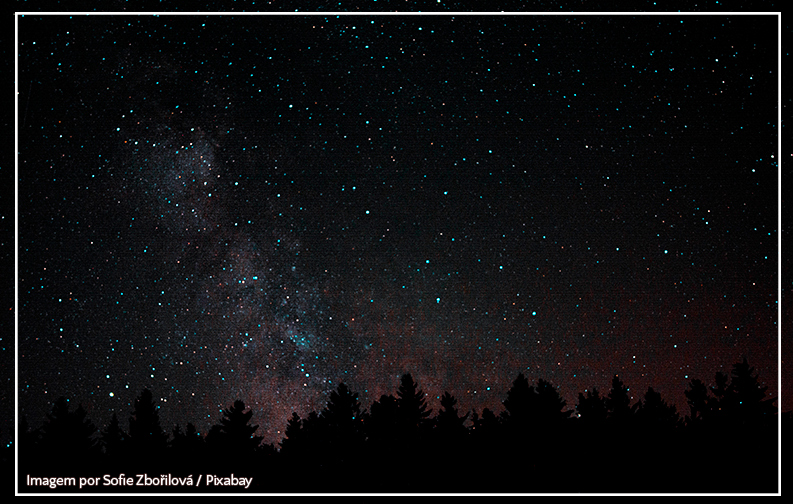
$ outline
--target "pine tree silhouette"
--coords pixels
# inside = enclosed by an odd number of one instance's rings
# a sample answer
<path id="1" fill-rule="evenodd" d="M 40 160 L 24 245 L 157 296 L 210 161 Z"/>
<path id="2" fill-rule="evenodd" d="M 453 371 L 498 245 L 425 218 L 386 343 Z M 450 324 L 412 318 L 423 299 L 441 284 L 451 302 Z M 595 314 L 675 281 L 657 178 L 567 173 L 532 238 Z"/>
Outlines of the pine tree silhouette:
<path id="1" fill-rule="evenodd" d="M 673 430 L 679 426 L 680 419 L 678 414 L 674 405 L 668 405 L 662 398 L 660 394 L 649 387 L 645 395 L 643 402 L 640 402 L 636 411 L 636 419 L 640 427 L 646 431 L 649 435 L 670 434 Z"/>
<path id="2" fill-rule="evenodd" d="M 576 406 L 580 419 L 584 424 L 598 426 L 603 425 L 608 415 L 608 409 L 606 405 L 605 398 L 601 397 L 597 387 L 591 389 L 586 391 L 587 395 L 585 396 L 580 392 L 578 396 L 578 403 Z"/>
<path id="3" fill-rule="evenodd" d="M 699 428 L 704 423 L 712 419 L 713 402 L 713 398 L 709 396 L 708 389 L 704 383 L 698 379 L 693 379 L 684 393 L 686 397 L 690 410 L 690 414 L 686 419 L 686 425 L 692 428 Z"/>
<path id="4" fill-rule="evenodd" d="M 302 420 L 302 430 L 309 446 L 313 447 L 320 444 L 324 434 L 323 424 L 317 412 L 311 411 L 306 418 Z"/>
<path id="5" fill-rule="evenodd" d="M 637 407 L 631 407 L 630 400 L 629 390 L 620 379 L 618 375 L 614 375 L 612 382 L 612 387 L 605 401 L 608 412 L 608 416 L 611 423 L 618 428 L 624 428 L 630 425 L 630 422 Z"/>
<path id="6" fill-rule="evenodd" d="M 571 451 L 577 454 L 570 464 L 578 475 L 575 481 L 585 491 L 597 491 L 605 481 L 610 481 L 611 477 L 607 473 L 607 464 L 611 462 L 608 455 L 614 451 L 613 443 L 613 434 L 608 427 L 608 408 L 606 404 L 607 397 L 602 396 L 597 388 L 587 389 L 585 394 L 579 393 L 576 408 L 579 414 L 574 423 L 574 435 L 570 441 L 575 444 Z M 613 490 L 611 487 L 605 490 Z"/>
<path id="7" fill-rule="evenodd" d="M 726 377 L 717 375 L 717 385 L 713 388 L 721 418 L 718 428 L 719 440 L 724 450 L 719 453 L 720 457 L 731 461 L 733 467 L 740 471 L 739 477 L 745 481 L 741 486 L 747 491 L 763 492 L 778 491 L 778 450 L 777 411 L 771 398 L 766 397 L 767 386 L 761 384 L 757 375 L 744 356 L 742 362 L 733 365 L 730 383 L 725 386 Z M 737 480 L 730 482 L 738 486 Z"/>
<path id="8" fill-rule="evenodd" d="M 344 383 L 341 383 L 336 390 L 331 392 L 329 401 L 323 410 L 320 415 L 331 430 L 338 432 L 344 437 L 351 438 L 362 434 L 361 423 L 361 408 L 358 399 L 358 394 L 352 393 Z"/>
<path id="9" fill-rule="evenodd" d="M 127 444 L 127 436 L 120 427 L 116 413 L 114 412 L 108 425 L 102 430 L 100 439 L 104 449 L 105 458 L 111 467 L 117 468 L 124 459 L 126 454 Z"/>
<path id="10" fill-rule="evenodd" d="M 470 453 L 461 458 L 460 462 L 463 466 L 458 471 L 465 475 L 469 469 L 468 464 L 476 464 L 476 478 L 471 478 L 466 480 L 467 487 L 462 487 L 460 491 L 469 492 L 493 491 L 492 482 L 499 481 L 498 491 L 517 491 L 514 487 L 514 477 L 507 478 L 504 472 L 504 468 L 514 465 L 514 460 L 521 457 L 512 451 L 515 442 L 504 434 L 501 419 L 485 406 L 480 416 L 474 408 L 471 413 L 471 425 L 467 443 Z"/>
<path id="11" fill-rule="evenodd" d="M 397 427 L 398 409 L 398 404 L 397 400 L 394 396 L 390 395 L 382 395 L 379 401 L 374 401 L 371 407 L 370 413 L 366 418 L 366 428 L 367 436 L 372 442 L 379 443 L 392 439 Z"/>
<path id="12" fill-rule="evenodd" d="M 715 376 L 716 386 L 709 387 L 714 397 L 711 401 L 712 407 L 712 422 L 716 428 L 726 428 L 729 421 L 729 409 L 726 397 L 729 384 L 729 376 L 725 373 L 721 372 L 717 372 Z"/>
<path id="13" fill-rule="evenodd" d="M 572 410 L 565 410 L 566 402 L 549 382 L 539 378 L 537 388 L 530 384 L 521 372 L 513 383 L 503 403 L 506 409 L 502 415 L 504 424 L 511 439 L 520 444 L 533 443 L 536 448 L 538 444 L 546 444 L 550 437 L 556 435 L 559 429 L 564 428 L 564 421 L 568 419 L 573 412 Z"/>
<path id="14" fill-rule="evenodd" d="M 595 473 L 596 480 L 603 481 L 609 477 L 608 472 L 601 472 L 620 463 L 620 458 L 632 450 L 636 451 L 634 431 L 635 426 L 634 415 L 638 405 L 631 406 L 631 399 L 628 388 L 616 374 L 612 379 L 611 388 L 605 400 L 608 415 L 602 434 L 603 442 L 595 442 L 599 449 L 600 464 L 596 468 Z M 639 475 L 632 472 L 637 470 L 637 466 L 629 466 L 624 468 L 625 478 L 630 477 L 631 481 L 638 481 Z M 614 491 L 618 488 L 608 487 L 609 491 Z M 623 487 L 619 491 L 626 491 Z"/>
<path id="15" fill-rule="evenodd" d="M 414 381 L 410 373 L 407 373 L 402 376 L 400 386 L 397 393 L 398 421 L 399 429 L 405 434 L 409 436 L 417 436 L 419 431 L 426 429 L 431 422 L 429 420 L 432 410 L 427 408 L 426 402 L 423 391 L 418 388 L 418 384 Z"/>
<path id="16" fill-rule="evenodd" d="M 317 471 L 328 465 L 323 454 L 327 451 L 324 423 L 315 411 L 311 411 L 305 419 L 301 419 L 297 412 L 293 412 L 287 423 L 284 439 L 280 442 L 281 450 L 280 454 L 288 464 L 298 464 L 306 470 Z"/>
<path id="17" fill-rule="evenodd" d="M 401 377 L 396 399 L 390 395 L 384 395 L 371 406 L 371 415 L 365 415 L 365 425 L 368 438 L 367 457 L 376 464 L 368 469 L 370 479 L 389 485 L 387 490 L 403 492 L 420 491 L 419 481 L 405 480 L 386 482 L 382 480 L 382 472 L 407 471 L 423 472 L 429 460 L 423 454 L 430 436 L 432 427 L 431 410 L 427 408 L 425 396 L 408 372 Z"/>
<path id="18" fill-rule="evenodd" d="M 162 465 L 168 441 L 168 435 L 163 430 L 160 424 L 158 411 L 154 403 L 152 394 L 148 389 L 144 389 L 134 402 L 134 409 L 132 415 L 129 419 L 129 435 L 131 458 L 132 464 L 138 469 L 150 468 L 155 469 Z"/>
<path id="19" fill-rule="evenodd" d="M 492 452 L 494 447 L 500 444 L 502 440 L 501 423 L 499 419 L 489 408 L 485 407 L 482 412 L 481 418 L 474 409 L 472 412 L 472 419 L 471 436 L 474 446 L 481 452 Z"/>
<path id="20" fill-rule="evenodd" d="M 743 361 L 734 365 L 731 375 L 731 380 L 720 403 L 722 408 L 728 412 L 732 421 L 732 425 L 758 427 L 775 424 L 776 409 L 773 404 L 773 399 L 765 396 L 769 386 L 761 385 L 754 369 L 750 367 L 745 356 Z"/>
<path id="21" fill-rule="evenodd" d="M 561 396 L 556 388 L 551 383 L 539 378 L 536 390 L 535 409 L 534 413 L 538 418 L 539 423 L 546 426 L 551 425 L 560 425 L 572 415 L 573 410 L 565 410 L 566 402 Z"/>
<path id="22" fill-rule="evenodd" d="M 44 459 L 40 452 L 41 448 L 39 444 L 40 436 L 40 429 L 30 430 L 27 417 L 23 414 L 18 427 L 18 457 L 19 465 L 20 489 L 25 484 L 23 474 L 35 474 L 35 471 Z"/>
<path id="23" fill-rule="evenodd" d="M 86 418 L 86 413 L 80 404 L 74 412 L 70 412 L 68 402 L 65 397 L 60 397 L 55 403 L 51 412 L 47 415 L 47 419 L 41 429 L 40 443 L 50 467 L 58 468 L 59 470 L 74 471 L 86 470 L 89 464 L 94 464 L 100 452 L 98 442 L 95 436 L 97 430 L 93 423 Z"/>
<path id="24" fill-rule="evenodd" d="M 287 423 L 284 439 L 280 442 L 281 448 L 281 452 L 285 457 L 295 461 L 305 452 L 305 437 L 302 428 L 302 421 L 297 412 L 293 412 Z"/>
<path id="25" fill-rule="evenodd" d="M 535 405 L 536 393 L 534 387 L 530 385 L 528 381 L 522 373 L 519 373 L 508 392 L 507 397 L 503 402 L 506 411 L 504 415 L 505 423 L 513 434 L 518 431 L 522 431 L 530 428 L 532 410 Z"/>
<path id="26" fill-rule="evenodd" d="M 464 424 L 471 413 L 467 413 L 461 417 L 456 407 L 457 401 L 447 390 L 441 398 L 441 409 L 435 419 L 434 441 L 433 446 L 438 455 L 435 473 L 438 478 L 451 481 L 464 469 L 460 462 L 470 455 L 470 445 L 469 432 Z"/>
<path id="27" fill-rule="evenodd" d="M 222 431 L 222 427 L 218 424 L 214 424 L 209 429 L 205 438 L 205 446 L 210 458 L 216 461 L 223 458 L 227 455 L 227 446 L 225 443 L 225 437 Z"/>
<path id="28" fill-rule="evenodd" d="M 328 403 L 319 415 L 318 424 L 321 431 L 320 445 L 316 446 L 321 452 L 319 456 L 324 467 L 332 468 L 333 473 L 337 474 L 341 471 L 357 471 L 364 446 L 365 434 L 360 404 L 356 393 L 352 393 L 344 383 L 340 383 L 335 391 L 331 391 Z"/>
<path id="29" fill-rule="evenodd" d="M 258 448 L 262 441 L 263 437 L 254 435 L 260 426 L 249 424 L 253 414 L 252 410 L 247 411 L 244 402 L 238 399 L 231 406 L 224 410 L 218 424 L 212 426 L 207 434 L 206 445 L 214 466 L 219 470 L 229 470 L 249 472 Z"/>
<path id="30" fill-rule="evenodd" d="M 461 416 L 455 398 L 447 391 L 440 398 L 441 409 L 433 419 L 424 394 L 410 374 L 403 374 L 397 396 L 384 395 L 372 404 L 371 413 L 363 412 L 357 395 L 342 383 L 330 393 L 328 403 L 319 414 L 312 410 L 304 420 L 295 412 L 288 420 L 280 453 L 271 445 L 262 445 L 257 426 L 251 424 L 252 414 L 239 399 L 229 407 L 203 440 L 191 422 L 184 433 L 176 424 L 168 451 L 167 434 L 162 431 L 151 392 L 144 390 L 135 402 L 128 436 L 123 432 L 114 413 L 100 437 L 81 406 L 71 413 L 64 397 L 56 401 L 42 428 L 31 431 L 24 416 L 19 425 L 20 488 L 24 487 L 24 474 L 86 475 L 96 471 L 158 474 L 162 471 L 200 474 L 206 471 L 256 474 L 263 481 L 277 481 L 271 490 L 370 491 L 424 492 L 429 491 L 492 491 L 494 487 L 477 483 L 499 480 L 498 490 L 513 492 L 579 491 L 774 492 L 778 487 L 777 409 L 758 375 L 745 359 L 734 365 L 731 374 L 717 373 L 714 387 L 692 379 L 685 394 L 691 413 L 683 423 L 674 405 L 669 404 L 652 387 L 632 406 L 628 388 L 615 374 L 609 394 L 604 398 L 596 388 L 578 394 L 577 417 L 571 420 L 564 400 L 553 385 L 541 378 L 534 387 L 520 372 L 502 403 L 506 409 L 498 416 L 485 407 L 480 418 L 476 410 Z M 698 477 L 679 478 L 676 465 L 668 464 L 670 454 L 685 453 L 686 463 Z M 465 478 L 471 460 L 476 464 L 476 478 Z M 730 464 L 730 478 L 724 478 L 724 464 Z M 312 475 L 313 488 L 307 486 L 305 474 Z M 787 425 L 792 417 L 790 411 L 783 416 Z M 470 416 L 472 426 L 466 430 L 465 423 Z M 353 484 L 348 474 L 359 476 Z"/>
<path id="31" fill-rule="evenodd" d="M 253 414 L 252 410 L 245 411 L 246 407 L 242 400 L 237 400 L 229 408 L 223 411 L 223 416 L 220 420 L 221 432 L 224 437 L 224 442 L 229 448 L 232 453 L 243 455 L 253 454 L 261 443 L 264 437 L 254 435 L 260 426 L 249 424 Z"/>
<path id="32" fill-rule="evenodd" d="M 367 441 L 366 446 L 366 458 L 372 462 L 374 467 L 379 467 L 386 471 L 395 471 L 399 469 L 398 464 L 402 461 L 391 455 L 397 452 L 401 446 L 396 436 L 398 431 L 397 427 L 399 413 L 397 399 L 392 395 L 384 395 L 372 403 L 369 414 L 364 414 L 364 424 Z M 378 475 L 371 475 L 376 479 Z"/>
<path id="33" fill-rule="evenodd" d="M 198 469 L 196 462 L 204 456 L 204 440 L 197 431 L 196 427 L 188 421 L 185 432 L 183 432 L 177 423 L 172 432 L 171 449 L 172 455 L 171 460 L 176 461 L 183 466 L 182 469 Z"/>
<path id="34" fill-rule="evenodd" d="M 458 440 L 466 436 L 468 432 L 464 424 L 471 413 L 467 413 L 461 418 L 456 407 L 457 401 L 447 390 L 441 398 L 441 408 L 435 420 L 436 429 L 441 436 L 445 439 Z"/>

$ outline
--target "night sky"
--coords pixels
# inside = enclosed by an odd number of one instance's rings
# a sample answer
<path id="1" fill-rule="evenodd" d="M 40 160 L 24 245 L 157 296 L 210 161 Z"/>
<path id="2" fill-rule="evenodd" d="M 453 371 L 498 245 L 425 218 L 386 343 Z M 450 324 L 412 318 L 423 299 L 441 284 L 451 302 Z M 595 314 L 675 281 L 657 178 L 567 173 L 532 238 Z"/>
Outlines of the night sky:
<path id="1" fill-rule="evenodd" d="M 204 433 L 237 397 L 250 406 L 267 442 L 279 442 L 291 412 L 319 411 L 342 380 L 359 394 L 363 406 L 396 390 L 402 373 L 412 372 L 436 413 L 444 390 L 459 398 L 459 408 L 499 411 L 517 373 L 553 382 L 572 409 L 579 393 L 594 386 L 605 393 L 615 372 L 628 384 L 636 402 L 650 385 L 686 415 L 684 389 L 693 377 L 709 383 L 746 356 L 774 397 L 778 395 L 778 17 L 771 16 L 498 16 L 19 16 L 18 20 L 18 408 L 36 428 L 61 394 L 83 407 L 101 428 L 115 411 L 125 429 L 135 397 L 147 386 L 158 400 L 163 427 L 192 422 Z"/>

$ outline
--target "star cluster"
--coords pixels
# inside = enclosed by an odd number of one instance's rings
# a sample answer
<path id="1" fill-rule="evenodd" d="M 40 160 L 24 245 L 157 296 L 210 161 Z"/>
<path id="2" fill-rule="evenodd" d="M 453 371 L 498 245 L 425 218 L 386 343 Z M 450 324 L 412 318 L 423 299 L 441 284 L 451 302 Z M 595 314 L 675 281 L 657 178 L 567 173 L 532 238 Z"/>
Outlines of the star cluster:
<path id="1" fill-rule="evenodd" d="M 124 420 L 143 386 L 155 392 L 166 426 L 193 421 L 203 433 L 236 397 L 251 406 L 270 443 L 280 441 L 289 414 L 319 409 L 341 380 L 361 395 L 363 405 L 395 390 L 401 373 L 412 372 L 437 410 L 438 396 L 449 390 L 465 408 L 501 410 L 501 400 L 518 372 L 553 382 L 571 406 L 586 388 L 606 389 L 615 372 L 640 396 L 650 385 L 686 412 L 683 390 L 692 378 L 708 380 L 746 355 L 776 396 L 778 313 L 777 140 L 777 20 L 775 16 L 113 16 L 25 16 L 18 19 L 19 104 L 19 409 L 36 423 L 60 394 L 82 404 L 103 425 L 114 411 Z"/>

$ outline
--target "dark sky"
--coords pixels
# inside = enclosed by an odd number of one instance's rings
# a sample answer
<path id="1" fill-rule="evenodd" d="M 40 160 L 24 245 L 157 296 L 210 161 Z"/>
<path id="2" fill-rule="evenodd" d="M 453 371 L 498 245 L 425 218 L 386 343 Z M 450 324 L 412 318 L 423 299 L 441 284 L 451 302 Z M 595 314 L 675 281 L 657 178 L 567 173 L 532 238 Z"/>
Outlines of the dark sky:
<path id="1" fill-rule="evenodd" d="M 280 441 L 289 414 L 319 410 L 341 380 L 359 394 L 364 406 L 397 388 L 401 374 L 411 371 L 437 412 L 440 394 L 449 390 L 463 409 L 489 407 L 497 413 L 516 374 L 550 380 L 573 408 L 579 392 L 596 387 L 604 392 L 617 372 L 638 400 L 650 385 L 686 414 L 683 392 L 693 377 L 707 382 L 746 356 L 774 397 L 778 394 L 778 20 L 777 16 L 579 15 L 547 16 L 27 16 L 18 18 L 18 181 L 19 410 L 37 427 L 59 395 L 84 405 L 95 424 L 104 425 L 115 411 L 125 427 L 135 398 L 145 386 L 154 391 L 166 429 L 192 421 L 204 432 L 237 397 L 246 401 L 270 443 Z"/>

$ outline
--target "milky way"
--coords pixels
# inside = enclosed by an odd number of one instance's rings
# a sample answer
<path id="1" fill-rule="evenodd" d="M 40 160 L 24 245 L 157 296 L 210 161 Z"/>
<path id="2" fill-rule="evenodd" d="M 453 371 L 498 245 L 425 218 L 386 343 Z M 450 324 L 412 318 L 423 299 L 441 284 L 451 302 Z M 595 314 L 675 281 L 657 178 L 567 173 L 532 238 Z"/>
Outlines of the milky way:
<path id="1" fill-rule="evenodd" d="M 19 405 L 35 426 L 60 394 L 86 406 L 93 421 L 103 426 L 114 411 L 124 424 L 136 396 L 147 386 L 158 398 L 165 427 L 193 422 L 204 432 L 236 397 L 250 405 L 269 442 L 279 442 L 289 414 L 320 409 L 341 380 L 360 394 L 364 406 L 397 388 L 400 374 L 412 372 L 436 411 L 443 390 L 456 395 L 462 408 L 503 410 L 501 402 L 518 372 L 553 382 L 572 408 L 579 392 L 594 386 L 604 390 L 618 372 L 638 400 L 650 385 L 686 412 L 683 390 L 693 377 L 708 381 L 746 355 L 772 393 L 777 394 L 777 17 L 572 16 L 350 17 L 43 17 L 19 18 L 19 151 Z"/>

